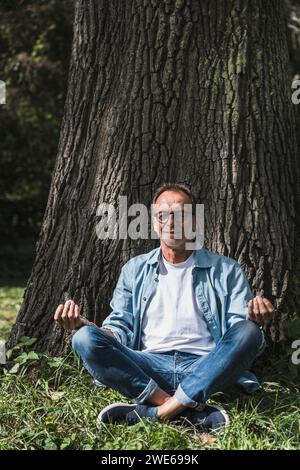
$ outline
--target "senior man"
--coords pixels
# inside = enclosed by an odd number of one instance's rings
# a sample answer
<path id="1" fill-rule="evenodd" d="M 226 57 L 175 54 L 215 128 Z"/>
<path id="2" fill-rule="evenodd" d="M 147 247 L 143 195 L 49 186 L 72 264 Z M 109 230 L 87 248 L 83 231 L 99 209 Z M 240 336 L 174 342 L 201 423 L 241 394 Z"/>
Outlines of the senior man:
<path id="1" fill-rule="evenodd" d="M 228 424 L 229 420 L 227 413 L 222 407 L 206 403 L 210 396 L 235 384 L 250 392 L 260 389 L 260 385 L 255 376 L 248 370 L 266 346 L 262 325 L 273 317 L 274 308 L 269 300 L 261 296 L 253 296 L 244 272 L 239 264 L 231 258 L 211 252 L 205 249 L 190 249 L 187 243 L 193 239 L 183 233 L 181 237 L 176 236 L 175 220 L 178 214 L 184 219 L 185 204 L 192 208 L 192 218 L 194 223 L 195 198 L 189 188 L 180 184 L 165 184 L 156 191 L 153 200 L 156 209 L 153 218 L 154 228 L 160 239 L 160 247 L 129 260 L 123 267 L 110 304 L 112 310 L 100 328 L 81 315 L 77 304 L 72 299 L 58 306 L 53 318 L 66 329 L 76 329 L 72 342 L 73 349 L 82 360 L 85 367 L 95 380 L 119 392 L 133 403 L 114 403 L 104 408 L 97 417 L 100 423 L 126 423 L 133 426 L 143 418 L 162 421 L 184 418 L 202 429 L 216 430 Z"/>

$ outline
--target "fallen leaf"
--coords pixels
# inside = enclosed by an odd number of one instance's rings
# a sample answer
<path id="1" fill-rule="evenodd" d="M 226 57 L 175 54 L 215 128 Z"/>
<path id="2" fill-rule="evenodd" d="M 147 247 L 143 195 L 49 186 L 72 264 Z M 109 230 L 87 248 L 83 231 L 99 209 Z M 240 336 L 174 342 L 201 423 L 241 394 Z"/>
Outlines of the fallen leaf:
<path id="1" fill-rule="evenodd" d="M 51 398 L 53 401 L 57 401 L 61 399 L 65 394 L 65 392 L 53 391 L 49 391 L 49 394 Z"/>
<path id="2" fill-rule="evenodd" d="M 216 440 L 217 439 L 208 433 L 202 433 L 201 436 L 201 440 L 203 444 L 209 444 L 209 445 L 214 443 Z"/>

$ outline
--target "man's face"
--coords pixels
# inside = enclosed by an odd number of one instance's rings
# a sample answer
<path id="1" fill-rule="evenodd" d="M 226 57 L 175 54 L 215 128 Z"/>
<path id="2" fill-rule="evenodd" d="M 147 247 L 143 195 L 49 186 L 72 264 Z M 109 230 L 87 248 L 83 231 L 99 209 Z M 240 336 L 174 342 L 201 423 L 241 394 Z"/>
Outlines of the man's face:
<path id="1" fill-rule="evenodd" d="M 193 238 L 188 236 L 188 231 L 185 229 L 190 221 L 193 231 L 195 224 L 195 216 L 191 215 L 191 201 L 189 197 L 186 193 L 180 191 L 166 190 L 157 199 L 155 204 L 153 221 L 154 229 L 163 244 L 172 249 L 183 249 L 186 242 Z M 184 207 L 185 204 L 189 204 L 190 206 Z"/>

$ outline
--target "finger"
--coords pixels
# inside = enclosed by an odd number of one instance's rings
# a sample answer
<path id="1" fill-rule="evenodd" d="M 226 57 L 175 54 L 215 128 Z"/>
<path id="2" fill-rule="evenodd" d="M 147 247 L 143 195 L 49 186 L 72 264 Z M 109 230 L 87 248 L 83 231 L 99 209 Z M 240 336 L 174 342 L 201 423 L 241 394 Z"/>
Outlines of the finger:
<path id="1" fill-rule="evenodd" d="M 74 321 L 74 328 L 76 328 L 80 326 L 82 322 L 80 313 L 79 308 L 80 307 L 76 304 L 75 304 Z"/>
<path id="2" fill-rule="evenodd" d="M 75 304 L 75 311 L 74 324 L 74 328 L 77 328 L 82 325 L 83 321 L 82 323 L 82 317 L 79 312 L 79 308 L 77 304 L 77 309 Z"/>
<path id="3" fill-rule="evenodd" d="M 69 323 L 68 314 L 71 301 L 72 300 L 69 300 L 65 303 L 64 308 L 61 317 L 63 326 L 65 329 L 69 329 Z"/>
<path id="4" fill-rule="evenodd" d="M 260 325 L 263 323 L 262 317 L 260 313 L 258 301 L 257 297 L 255 297 L 253 302 L 254 304 L 254 310 L 255 322 Z"/>
<path id="5" fill-rule="evenodd" d="M 266 322 L 270 321 L 273 317 L 275 312 L 275 309 L 271 302 L 266 298 L 265 297 L 261 297 L 261 299 L 264 305 L 264 321 Z"/>
<path id="6" fill-rule="evenodd" d="M 267 299 L 263 297 L 263 299 L 262 299 L 268 311 L 268 312 L 272 313 L 276 310 L 275 309 L 272 303 Z"/>
<path id="7" fill-rule="evenodd" d="M 78 327 L 82 324 L 82 318 L 80 314 L 79 307 L 76 303 L 72 301 L 72 304 L 71 304 L 68 316 L 69 322 L 69 327 L 70 329 L 74 329 Z M 70 313 L 71 310 L 71 315 Z"/>
<path id="8" fill-rule="evenodd" d="M 67 315 L 69 319 L 72 318 L 73 318 L 75 311 L 75 305 L 74 301 L 71 300 L 69 306 L 68 314 Z"/>
<path id="9" fill-rule="evenodd" d="M 263 298 L 259 296 L 258 299 L 259 308 L 261 317 L 261 324 L 264 324 L 268 322 L 269 318 L 269 312 L 266 307 L 265 303 L 263 302 Z"/>
<path id="10" fill-rule="evenodd" d="M 265 315 L 268 312 L 266 308 L 265 304 L 262 299 L 262 297 L 258 296 L 257 295 L 257 299 L 259 311 L 261 315 Z"/>
<path id="11" fill-rule="evenodd" d="M 68 323 L 69 329 L 73 329 L 75 328 L 74 323 L 75 308 L 75 304 L 74 301 L 71 300 L 69 309 L 68 314 Z"/>
<path id="12" fill-rule="evenodd" d="M 76 304 L 75 305 L 75 310 L 74 315 L 75 319 L 78 319 L 80 316 L 79 306 Z"/>
<path id="13" fill-rule="evenodd" d="M 64 307 L 62 314 L 62 318 L 65 319 L 68 313 L 69 307 L 71 301 L 69 300 L 65 302 Z"/>
<path id="14" fill-rule="evenodd" d="M 61 320 L 61 316 L 63 309 L 64 305 L 62 304 L 60 304 L 57 308 L 54 315 L 54 319 L 55 321 L 59 321 Z"/>
<path id="15" fill-rule="evenodd" d="M 259 310 L 257 298 L 256 296 L 253 300 L 253 312 L 255 316 L 259 314 Z"/>

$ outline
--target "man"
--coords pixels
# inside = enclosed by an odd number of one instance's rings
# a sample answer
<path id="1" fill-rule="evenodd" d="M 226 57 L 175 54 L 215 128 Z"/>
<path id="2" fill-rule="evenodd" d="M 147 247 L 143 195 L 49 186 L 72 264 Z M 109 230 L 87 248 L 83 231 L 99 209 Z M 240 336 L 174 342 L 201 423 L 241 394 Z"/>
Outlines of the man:
<path id="1" fill-rule="evenodd" d="M 266 346 L 261 326 L 272 317 L 274 309 L 270 301 L 260 296 L 253 297 L 246 277 L 240 265 L 231 258 L 213 253 L 205 249 L 193 250 L 187 248 L 187 242 L 193 239 L 184 233 L 178 238 L 174 221 L 179 213 L 184 221 L 186 205 L 191 205 L 194 223 L 195 198 L 186 186 L 178 184 L 166 184 L 158 189 L 153 200 L 156 209 L 153 222 L 154 228 L 160 239 L 160 247 L 130 260 L 123 267 L 111 303 L 112 311 L 99 328 L 80 315 L 78 306 L 71 300 L 57 307 L 54 318 L 66 329 L 78 329 L 72 340 L 73 348 L 95 380 L 119 392 L 131 400 L 133 404 L 115 403 L 102 410 L 98 418 L 100 423 L 112 423 L 126 422 L 130 425 L 139 422 L 143 418 L 160 421 L 184 418 L 203 429 L 216 430 L 227 424 L 229 420 L 225 410 L 219 406 L 207 404 L 208 397 L 236 383 L 250 393 L 260 387 L 255 376 L 247 371 Z"/>

